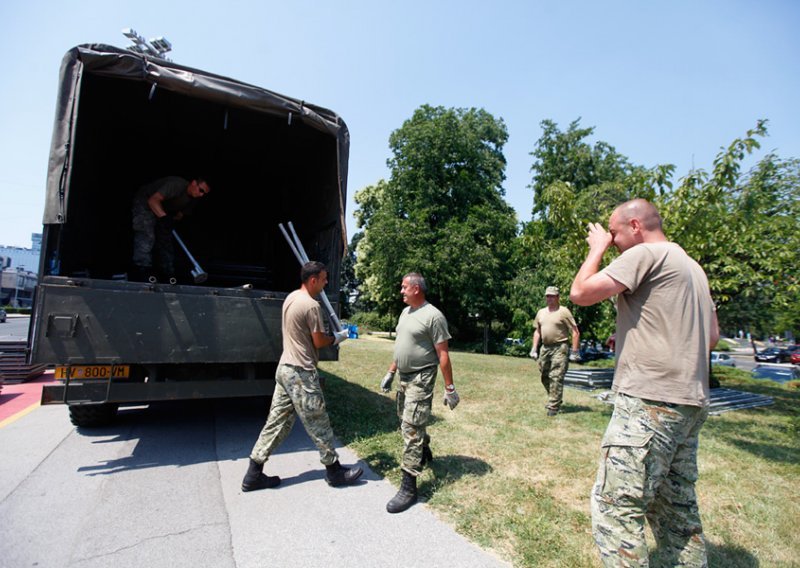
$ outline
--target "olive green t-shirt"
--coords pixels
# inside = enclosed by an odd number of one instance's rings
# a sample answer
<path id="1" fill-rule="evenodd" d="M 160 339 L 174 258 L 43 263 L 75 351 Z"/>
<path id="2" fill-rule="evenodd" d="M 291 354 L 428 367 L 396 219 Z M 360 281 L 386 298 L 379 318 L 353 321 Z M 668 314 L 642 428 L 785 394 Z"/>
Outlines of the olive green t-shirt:
<path id="1" fill-rule="evenodd" d="M 394 358 L 400 373 L 412 373 L 440 363 L 434 346 L 450 339 L 446 318 L 437 308 L 427 302 L 414 310 L 409 306 L 404 309 L 399 318 L 396 330 L 397 335 L 395 343 Z"/>
<path id="2" fill-rule="evenodd" d="M 546 307 L 538 311 L 534 321 L 534 328 L 539 328 L 542 343 L 545 345 L 567 342 L 571 336 L 571 330 L 577 326 L 575 322 L 574 318 L 569 309 L 563 306 L 559 306 L 557 310 L 551 311 Z"/>
<path id="3" fill-rule="evenodd" d="M 617 296 L 617 361 L 613 387 L 616 391 L 640 398 L 684 405 L 705 406 L 709 401 L 709 355 L 714 307 L 705 271 L 679 245 L 669 242 L 639 244 L 627 250 L 602 271 L 625 286 L 627 290 Z"/>
<path id="4" fill-rule="evenodd" d="M 302 289 L 298 289 L 289 294 L 284 302 L 282 309 L 282 324 L 283 350 L 279 363 L 298 366 L 308 370 L 314 370 L 318 362 L 319 354 L 313 343 L 312 332 L 325 332 L 321 307 L 318 302 Z"/>

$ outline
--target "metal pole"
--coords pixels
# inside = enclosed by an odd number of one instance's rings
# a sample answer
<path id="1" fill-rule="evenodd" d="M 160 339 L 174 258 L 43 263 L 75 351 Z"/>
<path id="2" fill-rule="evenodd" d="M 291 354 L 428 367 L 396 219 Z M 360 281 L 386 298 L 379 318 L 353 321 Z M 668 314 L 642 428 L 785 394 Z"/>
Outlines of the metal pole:
<path id="1" fill-rule="evenodd" d="M 279 224 L 279 228 L 286 239 L 295 256 L 302 266 L 309 261 L 308 257 L 298 236 L 291 222 L 287 222 L 288 226 L 292 234 L 294 241 L 285 230 L 282 224 Z M 324 290 L 321 293 L 320 298 L 327 311 L 334 329 L 337 331 L 343 330 L 342 325 L 331 304 Z"/>

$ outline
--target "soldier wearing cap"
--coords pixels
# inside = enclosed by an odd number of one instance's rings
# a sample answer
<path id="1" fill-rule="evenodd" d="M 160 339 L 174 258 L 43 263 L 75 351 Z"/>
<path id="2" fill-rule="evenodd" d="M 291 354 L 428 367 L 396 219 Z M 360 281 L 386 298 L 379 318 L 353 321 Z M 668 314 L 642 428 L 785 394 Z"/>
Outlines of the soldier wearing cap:
<path id="1" fill-rule="evenodd" d="M 568 361 L 578 361 L 578 356 L 580 333 L 570 309 L 559 305 L 559 289 L 555 286 L 547 286 L 545 293 L 547 306 L 538 311 L 535 318 L 531 357 L 538 360 L 542 383 L 548 394 L 547 415 L 552 417 L 558 414 L 563 400 L 563 380 L 568 367 Z M 572 353 L 569 347 L 570 333 L 572 342 Z"/>

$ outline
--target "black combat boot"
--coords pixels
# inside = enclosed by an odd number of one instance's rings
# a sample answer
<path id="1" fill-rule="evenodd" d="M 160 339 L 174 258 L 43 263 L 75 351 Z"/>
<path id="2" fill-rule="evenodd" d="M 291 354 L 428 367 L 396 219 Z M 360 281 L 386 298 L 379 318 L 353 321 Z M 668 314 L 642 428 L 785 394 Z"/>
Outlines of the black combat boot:
<path id="1" fill-rule="evenodd" d="M 343 486 L 352 484 L 362 475 L 363 471 L 361 467 L 353 467 L 351 468 L 342 466 L 338 460 L 330 465 L 326 465 L 326 481 L 330 486 L 335 487 Z"/>
<path id="2" fill-rule="evenodd" d="M 403 477 L 400 489 L 396 495 L 388 502 L 386 508 L 389 513 L 398 513 L 406 510 L 417 502 L 417 494 L 416 477 L 403 470 Z"/>
<path id="3" fill-rule="evenodd" d="M 273 488 L 280 484 L 280 477 L 276 476 L 268 476 L 262 473 L 264 464 L 260 464 L 256 462 L 251 458 L 249 462 L 248 470 L 242 482 L 242 491 L 245 492 L 267 488 Z"/>

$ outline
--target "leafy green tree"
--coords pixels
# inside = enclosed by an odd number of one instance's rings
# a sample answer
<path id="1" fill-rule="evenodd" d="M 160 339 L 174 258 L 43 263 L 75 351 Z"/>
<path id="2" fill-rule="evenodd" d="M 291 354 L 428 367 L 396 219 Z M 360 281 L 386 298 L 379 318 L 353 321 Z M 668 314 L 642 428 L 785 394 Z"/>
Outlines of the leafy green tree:
<path id="1" fill-rule="evenodd" d="M 482 109 L 450 109 L 423 105 L 389 139 L 392 156 L 388 161 L 391 177 L 358 192 L 355 197 L 358 206 L 357 221 L 364 234 L 357 251 L 356 274 L 362 282 L 364 296 L 376 305 L 379 312 L 398 315 L 403 306 L 399 296 L 399 284 L 404 273 L 420 271 L 429 282 L 429 296 L 446 314 L 454 331 L 464 339 L 476 335 L 478 327 L 504 315 L 506 284 L 513 274 L 509 262 L 516 231 L 516 214 L 504 199 L 505 160 L 502 150 L 508 136 L 504 123 Z"/>
<path id="2" fill-rule="evenodd" d="M 782 160 L 773 154 L 766 155 L 749 173 L 741 174 L 741 165 L 744 158 L 760 147 L 758 139 L 767 135 L 766 121 L 762 120 L 742 138 L 735 140 L 717 155 L 710 173 L 703 170 L 691 171 L 673 194 L 665 196 L 661 207 L 667 233 L 705 268 L 715 300 L 719 303 L 719 317 L 722 328 L 731 331 L 746 329 L 760 334 L 798 329 L 797 307 L 800 291 L 796 254 L 800 241 L 800 163 L 796 159 Z"/>
<path id="3" fill-rule="evenodd" d="M 511 288 L 509 306 L 512 316 L 513 335 L 530 336 L 535 312 L 543 306 L 543 293 L 546 286 L 557 285 L 563 290 L 562 301 L 566 303 L 566 292 L 585 255 L 586 228 L 588 223 L 606 220 L 614 207 L 633 196 L 650 198 L 670 189 L 672 166 L 661 166 L 651 169 L 633 165 L 610 144 L 600 141 L 592 145 L 587 140 L 594 132 L 594 128 L 581 128 L 578 120 L 573 121 L 564 132 L 551 120 L 541 122 L 543 133 L 531 154 L 535 159 L 531 169 L 534 175 L 531 185 L 534 200 L 532 221 L 525 225 L 515 248 L 514 263 L 519 269 Z M 571 306 L 584 336 L 603 339 L 613 331 L 613 309 L 607 302 L 596 306 L 584 307 Z"/>
<path id="4" fill-rule="evenodd" d="M 594 129 L 581 129 L 574 121 L 565 133 L 547 121 L 543 125 L 544 133 L 534 153 L 534 219 L 525 226 L 515 251 L 515 262 L 520 269 L 511 289 L 510 307 L 515 330 L 528 331 L 526 318 L 541 302 L 541 291 L 548 284 L 568 286 L 585 255 L 585 225 L 592 221 L 606 222 L 614 206 L 632 197 L 642 197 L 654 201 L 664 218 L 666 234 L 705 268 L 714 299 L 718 302 L 721 327 L 732 332 L 743 328 L 760 334 L 798 329 L 800 290 L 796 253 L 800 244 L 800 161 L 768 154 L 748 173 L 741 172 L 744 159 L 760 147 L 758 139 L 767 135 L 766 121 L 759 121 L 755 127 L 720 151 L 710 172 L 700 169 L 690 171 L 673 191 L 673 166 L 666 165 L 648 169 L 631 164 L 608 144 L 598 143 L 591 147 L 584 140 Z M 608 301 L 599 305 L 575 310 L 579 325 L 590 335 L 601 337 L 613 329 L 613 311 Z"/>
<path id="5" fill-rule="evenodd" d="M 360 291 L 360 282 L 355 274 L 356 250 L 359 242 L 363 237 L 363 232 L 356 232 L 351 239 L 347 253 L 344 258 L 342 264 L 340 282 L 340 310 L 342 318 L 350 318 L 358 308 L 365 309 L 359 301 Z"/>

